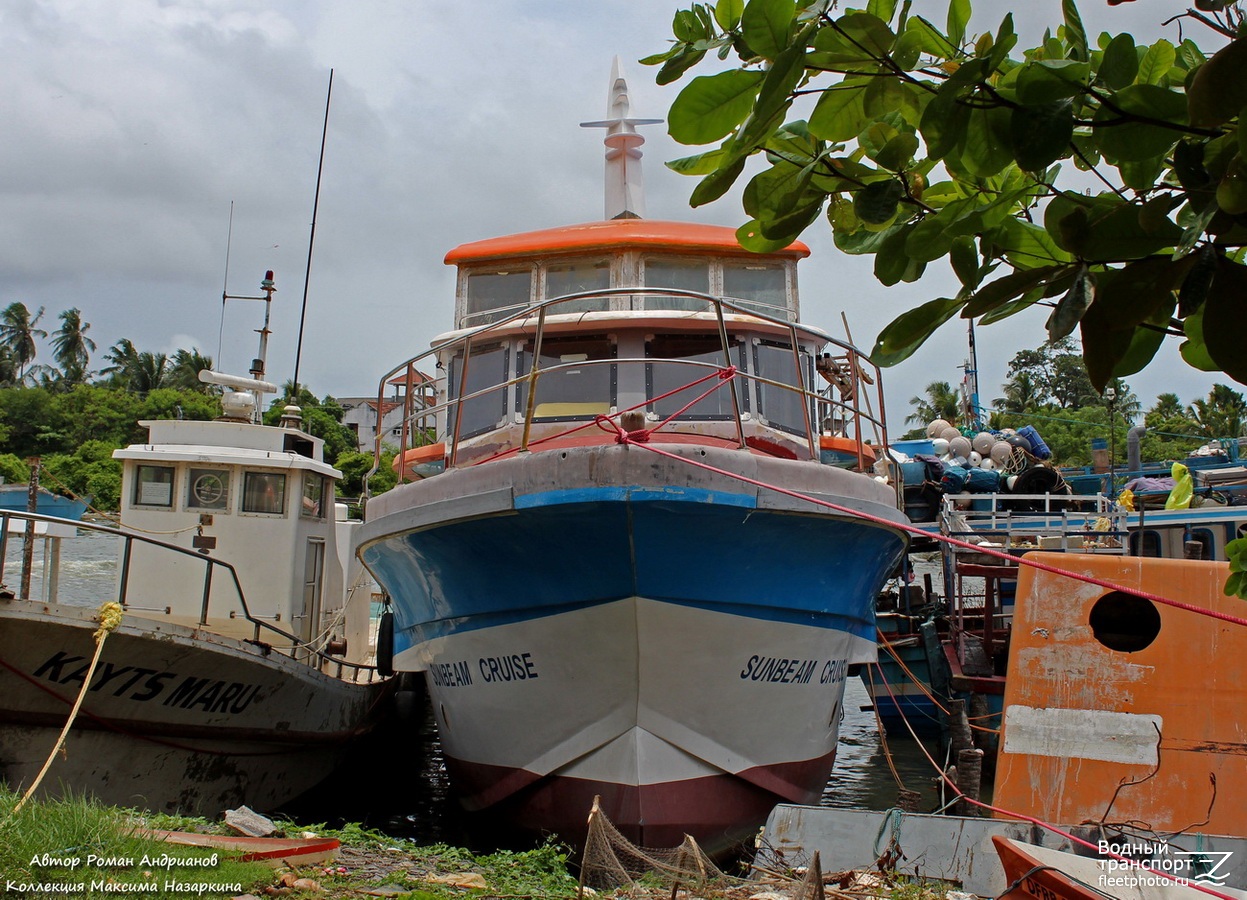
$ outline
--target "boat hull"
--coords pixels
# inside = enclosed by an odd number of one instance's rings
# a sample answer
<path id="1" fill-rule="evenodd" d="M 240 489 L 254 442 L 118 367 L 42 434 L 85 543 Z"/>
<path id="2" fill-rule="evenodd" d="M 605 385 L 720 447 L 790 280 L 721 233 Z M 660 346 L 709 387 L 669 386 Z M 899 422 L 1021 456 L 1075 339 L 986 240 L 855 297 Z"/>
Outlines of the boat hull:
<path id="1" fill-rule="evenodd" d="M 631 839 L 654 847 L 678 843 L 687 832 L 716 852 L 752 835 L 776 801 L 813 802 L 820 795 L 833 763 L 847 667 L 875 659 L 873 597 L 905 548 L 900 531 L 757 488 L 636 449 L 606 447 L 542 454 L 458 471 L 409 488 L 406 504 L 390 499 L 385 514 L 366 525 L 361 554 L 394 599 L 396 620 L 396 669 L 424 671 L 452 778 L 466 808 L 493 813 L 524 828 L 578 838 L 595 794 L 607 816 Z M 762 461 L 742 451 L 685 449 L 719 468 L 746 460 L 754 478 L 831 497 L 839 486 L 873 481 L 812 463 Z M 835 499 L 901 522 L 899 513 L 864 493 Z"/>
<path id="2" fill-rule="evenodd" d="M 105 803 L 208 816 L 241 804 L 270 810 L 307 791 L 330 774 L 350 744 L 369 733 L 388 709 L 387 684 L 349 684 L 271 651 L 223 637 L 127 615 L 106 641 L 101 659 L 65 745 L 42 782 L 42 794 L 89 793 Z M 94 650 L 95 611 L 85 608 L 11 600 L 0 602 L 0 772 L 11 787 L 22 790 L 31 784 L 53 748 L 82 685 Z"/>

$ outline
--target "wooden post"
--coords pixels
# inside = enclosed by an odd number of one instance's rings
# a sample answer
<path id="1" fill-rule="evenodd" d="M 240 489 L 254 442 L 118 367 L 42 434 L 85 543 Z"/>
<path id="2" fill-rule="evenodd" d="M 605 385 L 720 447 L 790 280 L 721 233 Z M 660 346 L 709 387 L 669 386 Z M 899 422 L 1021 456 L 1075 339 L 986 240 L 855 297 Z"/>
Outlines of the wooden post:
<path id="1" fill-rule="evenodd" d="M 981 780 L 983 751 L 976 748 L 959 751 L 957 758 L 957 783 L 965 797 L 971 800 L 978 800 L 981 788 Z M 963 799 L 958 803 L 961 815 L 969 817 L 976 817 L 980 814 L 978 806 Z"/>
<path id="2" fill-rule="evenodd" d="M 35 539 L 35 523 L 32 519 L 27 521 L 23 539 L 22 562 L 19 597 L 23 599 L 30 599 L 30 590 L 33 562 L 33 555 Z M 27 511 L 31 513 L 37 512 L 40 460 L 37 456 L 27 460 L 30 467 L 30 476 L 28 486 Z"/>

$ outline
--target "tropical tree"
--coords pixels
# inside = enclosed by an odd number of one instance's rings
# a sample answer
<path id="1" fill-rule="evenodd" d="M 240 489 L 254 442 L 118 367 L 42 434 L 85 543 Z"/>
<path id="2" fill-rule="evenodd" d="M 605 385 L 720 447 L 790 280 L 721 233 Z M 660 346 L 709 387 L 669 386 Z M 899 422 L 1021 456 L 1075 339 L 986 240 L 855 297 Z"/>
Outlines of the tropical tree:
<path id="1" fill-rule="evenodd" d="M 905 423 L 925 425 L 937 419 L 943 419 L 951 423 L 957 423 L 962 417 L 962 402 L 960 393 L 947 382 L 940 381 L 928 384 L 925 389 L 925 398 L 916 396 L 910 399 L 910 403 L 914 408 L 914 412 L 905 418 Z"/>
<path id="2" fill-rule="evenodd" d="M 1022 415 L 1038 408 L 1042 402 L 1038 384 L 1032 373 L 1026 370 L 1021 370 L 1014 373 L 1002 387 L 1005 396 L 997 399 L 994 404 L 997 412 Z"/>
<path id="3" fill-rule="evenodd" d="M 36 338 L 47 338 L 47 332 L 36 327 L 44 312 L 43 306 L 32 316 L 26 306 L 20 302 L 15 302 L 7 306 L 0 315 L 0 342 L 7 350 L 18 368 L 18 381 L 24 380 L 27 366 L 35 359 L 37 352 Z"/>
<path id="4" fill-rule="evenodd" d="M 71 308 L 60 313 L 61 327 L 53 334 L 52 341 L 53 356 L 61 371 L 62 378 L 69 384 L 81 383 L 85 378 L 90 355 L 96 348 L 95 342 L 86 335 L 91 326 L 81 320 L 81 314 L 79 308 Z"/>
<path id="5" fill-rule="evenodd" d="M 1188 409 L 1175 393 L 1163 393 L 1158 396 L 1154 405 L 1145 412 L 1143 423 L 1147 431 L 1142 437 L 1140 450 L 1142 458 L 1151 461 L 1177 460 L 1185 457 L 1202 440 L 1199 423 L 1192 418 Z"/>
<path id="6" fill-rule="evenodd" d="M 1192 402 L 1191 415 L 1203 435 L 1210 439 L 1242 436 L 1247 433 L 1247 401 L 1241 393 L 1223 384 L 1215 384 L 1206 399 L 1198 399 Z"/>
<path id="7" fill-rule="evenodd" d="M 167 354 L 142 351 L 136 354 L 130 362 L 124 374 L 129 389 L 139 394 L 145 394 L 165 386 L 170 371 Z"/>
<path id="8" fill-rule="evenodd" d="M 197 347 L 190 350 L 180 349 L 175 352 L 171 360 L 167 380 L 170 387 L 189 391 L 210 392 L 213 388 L 199 380 L 199 371 L 212 368 L 214 359 L 201 353 Z"/>
<path id="9" fill-rule="evenodd" d="M 133 370 L 137 363 L 138 352 L 131 341 L 123 337 L 104 354 L 104 359 L 112 364 L 100 370 L 100 374 L 106 376 L 109 383 L 115 387 L 126 387 Z"/>
<path id="10" fill-rule="evenodd" d="M 913 13 L 910 2 L 867 0 L 863 9 L 845 9 L 821 0 L 720 0 L 676 12 L 671 49 L 650 58 L 660 83 L 674 82 L 709 53 L 739 58 L 737 67 L 693 79 L 673 102 L 668 119 L 671 136 L 686 145 L 718 145 L 669 165 L 702 178 L 690 196 L 694 206 L 717 200 L 738 180 L 750 155 L 763 154 L 768 165 L 744 187 L 741 245 L 760 252 L 785 246 L 826 212 L 840 250 L 874 256 L 875 274 L 884 285 L 916 281 L 929 263 L 948 258 L 961 290 L 904 312 L 881 331 L 871 355 L 876 364 L 892 365 L 908 357 L 943 323 L 957 315 L 987 324 L 1036 305 L 1052 307 L 1045 324 L 1053 341 L 1080 329 L 1089 378 L 1097 390 L 1146 366 L 1167 334 L 1183 338 L 1182 355 L 1190 365 L 1247 383 L 1247 341 L 1243 341 L 1243 298 L 1247 291 L 1247 164 L 1237 117 L 1247 100 L 1247 25 L 1237 2 L 1204 0 L 1172 19 L 1198 22 L 1213 45 L 1211 56 L 1186 36 L 1139 45 L 1130 33 L 1089 39 L 1073 0 L 1061 3 L 1063 21 L 1039 45 L 1020 52 L 1011 14 L 991 33 L 969 36 L 970 0 L 950 0 L 944 27 Z M 807 120 L 790 114 L 809 108 Z"/>

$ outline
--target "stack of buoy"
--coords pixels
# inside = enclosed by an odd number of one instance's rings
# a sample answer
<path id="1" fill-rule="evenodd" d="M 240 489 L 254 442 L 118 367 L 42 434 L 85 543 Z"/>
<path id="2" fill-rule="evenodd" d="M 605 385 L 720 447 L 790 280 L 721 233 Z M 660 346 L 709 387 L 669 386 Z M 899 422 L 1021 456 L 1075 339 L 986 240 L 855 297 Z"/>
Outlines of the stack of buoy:
<path id="1" fill-rule="evenodd" d="M 944 467 L 942 486 L 948 493 L 973 492 L 993 492 L 1013 489 L 1019 475 L 1039 461 L 1049 459 L 1052 453 L 1032 425 L 1016 430 L 965 432 L 943 419 L 935 419 L 926 427 L 926 433 L 933 445 L 934 452 Z"/>

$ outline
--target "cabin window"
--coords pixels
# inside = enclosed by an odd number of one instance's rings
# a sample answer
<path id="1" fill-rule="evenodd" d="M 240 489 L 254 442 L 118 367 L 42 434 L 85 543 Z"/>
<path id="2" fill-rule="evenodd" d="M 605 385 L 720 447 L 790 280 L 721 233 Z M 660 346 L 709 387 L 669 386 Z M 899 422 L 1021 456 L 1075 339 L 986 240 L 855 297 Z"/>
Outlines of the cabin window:
<path id="1" fill-rule="evenodd" d="M 725 263 L 723 269 L 723 294 L 728 298 L 739 300 L 744 307 L 781 319 L 788 319 L 787 285 L 786 270 L 782 265 L 755 263 Z"/>
<path id="2" fill-rule="evenodd" d="M 1216 542 L 1212 531 L 1207 528 L 1192 528 L 1184 537 L 1184 542 L 1194 542 L 1200 545 L 1199 554 L 1196 558 L 1203 560 L 1216 560 Z M 1186 556 L 1186 548 L 1182 547 L 1184 558 L 1191 558 Z"/>
<path id="3" fill-rule="evenodd" d="M 806 351 L 800 351 L 801 372 L 799 373 L 791 346 L 777 342 L 759 341 L 754 348 L 754 372 L 760 377 L 778 385 L 754 379 L 755 398 L 759 414 L 772 427 L 802 435 L 806 433 L 806 413 L 813 415 L 809 402 L 799 389 L 800 384 L 811 384 L 813 375 L 812 358 Z"/>
<path id="4" fill-rule="evenodd" d="M 1130 534 L 1130 555 L 1142 557 L 1157 558 L 1162 556 L 1160 533 L 1149 529 L 1142 532 L 1135 531 Z"/>
<path id="5" fill-rule="evenodd" d="M 528 269 L 515 270 L 470 272 L 466 279 L 464 326 L 485 324 L 500 320 L 509 314 L 528 306 L 531 300 L 532 272 Z"/>
<path id="6" fill-rule="evenodd" d="M 646 364 L 647 396 L 653 400 L 649 409 L 661 419 L 666 419 L 713 387 L 714 391 L 677 416 L 681 420 L 701 420 L 733 418 L 731 387 L 727 381 L 705 381 L 694 386 L 690 383 L 714 374 L 714 370 L 705 365 L 694 365 L 689 363 L 702 363 L 721 367 L 725 364 L 722 343 L 718 335 L 672 334 L 655 336 L 646 343 L 646 357 L 651 361 Z M 744 362 L 743 343 L 733 336 L 730 340 L 728 362 L 743 371 Z M 742 385 L 737 392 L 744 409 L 746 393 Z"/>
<path id="7" fill-rule="evenodd" d="M 606 289 L 610 288 L 611 268 L 610 259 L 589 260 L 551 264 L 546 267 L 546 286 L 545 295 L 547 299 L 581 292 Z M 563 314 L 610 310 L 610 297 L 596 297 L 564 302 L 550 308 L 548 314 Z"/>
<path id="8" fill-rule="evenodd" d="M 644 262 L 644 284 L 648 287 L 667 288 L 709 293 L 710 289 L 709 267 L 707 261 L 653 258 L 646 258 Z M 707 301 L 689 297 L 645 295 L 642 299 L 644 309 L 659 309 L 705 311 L 711 308 Z"/>
<path id="9" fill-rule="evenodd" d="M 300 514 L 302 518 L 325 519 L 325 507 L 324 500 L 326 493 L 326 483 L 327 479 L 323 476 L 311 473 L 306 473 L 304 479 L 304 486 Z"/>
<path id="10" fill-rule="evenodd" d="M 590 418 L 595 415 L 608 414 L 616 401 L 616 366 L 611 362 L 615 357 L 615 345 L 605 334 L 568 337 L 545 337 L 542 342 L 535 396 L 534 418 L 553 421 Z M 526 378 L 531 372 L 534 344 L 530 339 L 523 344 L 518 354 L 517 373 L 519 377 L 516 412 L 523 414 L 527 411 L 529 382 Z"/>
<path id="11" fill-rule="evenodd" d="M 506 416 L 506 390 L 504 386 L 509 377 L 507 348 L 500 343 L 469 345 L 466 369 L 462 350 L 451 359 L 448 382 L 449 396 L 453 398 L 469 397 L 461 403 L 453 404 L 448 411 L 450 430 L 461 439 L 475 436 L 500 427 Z"/>
<path id="12" fill-rule="evenodd" d="M 229 470 L 222 469 L 191 467 L 188 472 L 186 507 L 190 509 L 217 511 L 228 511 L 230 475 Z"/>
<path id="13" fill-rule="evenodd" d="M 281 515 L 285 512 L 284 502 L 287 476 L 283 473 L 249 471 L 244 473 L 242 512 Z"/>
<path id="14" fill-rule="evenodd" d="M 136 469 L 134 498 L 133 503 L 138 506 L 173 508 L 173 489 L 175 474 L 175 468 L 171 466 L 138 465 Z"/>

